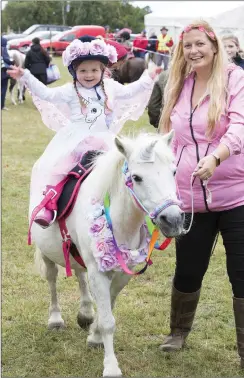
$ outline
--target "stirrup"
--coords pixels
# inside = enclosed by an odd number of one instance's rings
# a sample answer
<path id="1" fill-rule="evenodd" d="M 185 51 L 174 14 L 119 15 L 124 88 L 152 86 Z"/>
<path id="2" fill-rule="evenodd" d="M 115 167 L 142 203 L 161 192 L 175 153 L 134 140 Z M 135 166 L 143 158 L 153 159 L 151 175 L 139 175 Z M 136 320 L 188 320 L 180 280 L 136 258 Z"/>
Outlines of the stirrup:
<path id="1" fill-rule="evenodd" d="M 35 218 L 34 222 L 44 229 L 48 228 L 55 222 L 57 215 L 57 211 L 55 210 L 49 210 L 52 211 L 54 213 L 53 218 L 49 223 L 47 221 L 46 224 L 42 223 L 40 222 L 42 222 L 40 218 L 40 220 L 37 219 L 37 221 Z"/>

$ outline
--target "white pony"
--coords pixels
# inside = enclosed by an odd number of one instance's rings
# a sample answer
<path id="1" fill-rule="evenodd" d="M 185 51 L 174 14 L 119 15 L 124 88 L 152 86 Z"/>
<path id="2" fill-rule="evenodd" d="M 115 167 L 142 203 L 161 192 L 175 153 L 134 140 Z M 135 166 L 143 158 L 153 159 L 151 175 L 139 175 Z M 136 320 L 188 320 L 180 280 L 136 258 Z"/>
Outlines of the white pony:
<path id="1" fill-rule="evenodd" d="M 86 278 L 86 272 L 71 256 L 71 267 L 75 272 L 78 279 L 81 292 L 81 301 L 78 316 L 78 322 L 80 326 L 91 324 L 90 330 L 87 340 L 88 345 L 94 347 L 104 345 L 105 352 L 103 376 L 112 377 L 122 376 L 114 351 L 113 340 L 115 328 L 115 321 L 112 311 L 117 296 L 132 277 L 119 268 L 108 270 L 97 263 L 97 257 L 101 250 L 95 250 L 93 238 L 91 232 L 91 221 L 94 209 L 94 200 L 102 201 L 106 192 L 110 195 L 110 212 L 114 236 L 118 246 L 126 245 L 127 249 L 134 252 L 139 248 L 145 215 L 144 211 L 138 206 L 125 183 L 125 178 L 122 170 L 123 162 L 127 162 L 133 185 L 134 192 L 144 207 L 150 214 L 158 207 L 154 220 L 166 237 L 174 237 L 179 235 L 183 232 L 184 215 L 177 203 L 176 188 L 174 177 L 176 169 L 174 158 L 170 145 L 173 134 L 172 132 L 164 136 L 156 134 L 142 134 L 134 140 L 122 137 L 115 137 L 115 147 L 97 158 L 94 168 L 81 187 L 73 210 L 67 221 L 68 230 L 87 268 L 89 286 L 97 307 L 97 313 L 94 319 L 93 305 Z M 45 270 L 51 293 L 51 300 L 48 324 L 49 329 L 64 327 L 64 322 L 61 315 L 56 292 L 56 282 L 58 271 L 57 265 L 65 266 L 59 227 L 55 222 L 52 226 L 45 230 L 34 224 L 32 230 L 32 237 L 37 247 L 36 252 L 36 263 Z M 166 208 L 161 206 L 168 198 L 172 198 L 172 205 Z M 105 245 L 103 240 L 103 247 L 107 250 Z"/>
<path id="2" fill-rule="evenodd" d="M 18 86 L 18 100 L 19 104 L 22 104 L 24 99 L 25 86 L 24 85 L 20 80 L 16 81 L 15 79 L 11 78 L 10 79 L 10 84 L 9 89 L 10 93 L 11 101 L 13 105 L 17 105 L 14 96 L 14 92 L 13 90 L 17 82 Z M 9 55 L 11 60 L 13 60 L 15 65 L 19 67 L 24 68 L 25 56 L 24 54 L 17 50 L 8 50 Z"/>

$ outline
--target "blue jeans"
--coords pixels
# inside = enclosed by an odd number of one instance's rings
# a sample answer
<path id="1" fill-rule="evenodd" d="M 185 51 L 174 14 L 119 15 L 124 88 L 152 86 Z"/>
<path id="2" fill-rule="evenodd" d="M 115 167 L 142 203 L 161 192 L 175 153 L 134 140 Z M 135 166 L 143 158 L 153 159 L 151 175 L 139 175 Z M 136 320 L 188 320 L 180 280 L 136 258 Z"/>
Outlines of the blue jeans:
<path id="1" fill-rule="evenodd" d="M 5 106 L 5 100 L 7 91 L 8 83 L 8 78 L 3 78 L 5 79 L 1 79 L 1 108 L 2 110 Z"/>
<path id="2" fill-rule="evenodd" d="M 143 58 L 144 60 L 146 52 L 142 51 L 134 51 L 134 56 L 136 57 Z"/>

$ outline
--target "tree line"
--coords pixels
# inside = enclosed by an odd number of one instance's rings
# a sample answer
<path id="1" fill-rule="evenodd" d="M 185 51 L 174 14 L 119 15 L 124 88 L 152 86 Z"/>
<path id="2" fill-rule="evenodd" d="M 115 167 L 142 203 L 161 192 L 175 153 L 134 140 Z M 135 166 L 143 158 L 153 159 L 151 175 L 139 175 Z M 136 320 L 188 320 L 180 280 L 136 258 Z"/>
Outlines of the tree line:
<path id="1" fill-rule="evenodd" d="M 15 32 L 22 32 L 30 26 L 34 24 L 55 24 L 72 26 L 79 25 L 100 25 L 102 26 L 109 25 L 112 32 L 117 28 L 129 27 L 135 33 L 139 33 L 144 27 L 144 16 L 151 12 L 150 7 L 146 6 L 142 8 L 132 6 L 128 0 L 121 0 L 119 1 L 32 1 L 8 2 L 2 13 L 2 32 L 6 32 L 10 29 Z"/>

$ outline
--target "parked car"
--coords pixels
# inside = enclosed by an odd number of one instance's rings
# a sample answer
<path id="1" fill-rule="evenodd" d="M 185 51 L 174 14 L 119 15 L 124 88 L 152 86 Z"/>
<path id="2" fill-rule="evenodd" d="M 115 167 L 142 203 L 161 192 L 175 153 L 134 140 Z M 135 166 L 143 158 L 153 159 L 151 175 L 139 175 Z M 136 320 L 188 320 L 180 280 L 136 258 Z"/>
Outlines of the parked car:
<path id="1" fill-rule="evenodd" d="M 8 41 L 15 39 L 24 38 L 31 34 L 35 33 L 36 32 L 47 31 L 52 30 L 50 31 L 55 31 L 62 32 L 71 29 L 71 27 L 69 26 L 60 25 L 42 24 L 35 24 L 31 26 L 22 33 L 19 34 L 13 33 L 5 35 L 4 36 L 7 40 Z"/>
<path id="2" fill-rule="evenodd" d="M 38 32 L 31 34 L 28 36 L 24 38 L 14 39 L 7 42 L 7 46 L 9 50 L 18 50 L 23 53 L 24 53 L 29 50 L 30 46 L 32 43 L 33 38 L 37 38 L 36 37 L 40 38 L 40 40 L 48 40 L 52 39 L 55 35 L 63 33 L 57 31 L 53 31 L 49 30 L 51 31 L 46 31 Z"/>
<path id="3" fill-rule="evenodd" d="M 87 35 L 93 36 L 95 37 L 99 35 L 103 37 L 105 37 L 105 31 L 104 27 L 100 26 L 92 25 L 86 25 L 84 26 L 76 26 L 72 28 L 72 29 L 54 37 L 51 41 L 46 40 L 42 40 L 40 43 L 42 47 L 49 51 L 52 50 L 53 53 L 57 55 L 61 55 L 62 53 L 66 48 L 73 40 L 82 36 Z"/>

